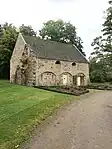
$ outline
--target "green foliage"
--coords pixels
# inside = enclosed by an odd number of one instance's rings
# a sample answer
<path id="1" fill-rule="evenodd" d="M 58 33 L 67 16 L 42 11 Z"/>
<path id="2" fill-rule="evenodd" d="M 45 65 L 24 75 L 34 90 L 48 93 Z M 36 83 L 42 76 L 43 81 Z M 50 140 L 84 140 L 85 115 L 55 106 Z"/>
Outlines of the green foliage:
<path id="1" fill-rule="evenodd" d="M 95 57 L 94 58 L 90 58 L 90 78 L 92 82 L 112 82 L 112 55 L 108 54 L 105 55 L 99 58 Z"/>
<path id="2" fill-rule="evenodd" d="M 44 39 L 48 39 L 59 42 L 71 44 L 75 45 L 84 56 L 86 54 L 83 51 L 83 45 L 82 45 L 83 43 L 80 37 L 78 37 L 76 31 L 76 27 L 74 26 L 70 23 L 62 22 L 64 21 L 60 20 L 55 21 L 51 20 L 45 23 L 44 24 L 43 28 L 40 31 L 40 36 Z"/>
<path id="3" fill-rule="evenodd" d="M 112 1 L 109 1 L 110 7 L 107 9 L 105 13 L 106 13 L 105 21 L 103 25 L 103 31 L 102 29 L 103 35 L 104 36 L 106 36 L 106 41 L 105 48 L 107 52 L 112 52 Z"/>
<path id="4" fill-rule="evenodd" d="M 106 70 L 104 63 L 106 62 L 102 61 L 98 61 L 98 60 L 94 58 L 95 59 L 91 59 L 90 62 L 90 78 L 92 82 L 105 82 L 106 77 L 105 68 Z"/>
<path id="5" fill-rule="evenodd" d="M 18 33 L 16 32 L 16 28 L 11 24 L 5 23 L 4 25 L 0 25 L 0 78 L 9 78 L 10 63 L 10 59 L 14 48 Z"/>
<path id="6" fill-rule="evenodd" d="M 112 37 L 112 1 L 109 1 L 110 7 L 106 10 L 105 14 L 106 12 L 105 22 L 103 23 L 103 27 L 104 27 L 102 31 L 103 31 L 103 35 L 107 35 Z"/>
<path id="7" fill-rule="evenodd" d="M 28 139 L 32 131 L 35 127 L 36 126 L 40 124 L 48 117 L 53 113 L 55 109 L 59 108 L 62 104 L 69 103 L 77 97 L 74 96 L 61 94 L 47 91 L 34 88 L 30 87 L 26 87 L 22 86 L 14 85 L 9 84 L 7 81 L 0 81 L 0 149 L 14 149 L 24 141 Z"/>
<path id="8" fill-rule="evenodd" d="M 100 55 L 100 53 L 101 55 L 104 50 L 104 45 L 103 41 L 104 41 L 102 38 L 102 36 L 98 36 L 100 37 L 96 37 L 93 41 L 91 45 L 94 47 L 94 52 L 91 53 L 91 55 L 97 55 L 98 58 Z"/>
<path id="9" fill-rule="evenodd" d="M 9 61 L 12 53 L 13 52 L 5 48 L 1 47 L 0 48 L 0 78 L 8 78 L 9 76 L 9 72 L 10 70 Z"/>
<path id="10" fill-rule="evenodd" d="M 37 33 L 35 32 L 31 26 L 26 26 L 23 24 L 22 24 L 19 29 L 21 33 L 27 36 L 36 36 Z"/>
<path id="11" fill-rule="evenodd" d="M 16 27 L 11 24 L 5 23 L 4 25 L 0 25 L 0 78 L 9 78 L 10 66 L 10 59 L 17 39 L 18 33 Z M 20 28 L 20 32 L 25 35 L 34 36 L 36 36 L 36 32 L 33 30 L 31 26 L 27 26 L 23 25 Z"/>
<path id="12" fill-rule="evenodd" d="M 112 81 L 112 1 L 109 1 L 110 7 L 106 10 L 105 15 L 106 13 L 104 24 L 103 22 L 102 28 L 103 26 L 102 32 L 102 36 L 96 37 L 93 41 L 92 46 L 94 47 L 94 51 L 91 53 L 90 64 L 90 77 L 92 82 L 99 82 Z"/>
<path id="13" fill-rule="evenodd" d="M 38 88 L 47 90 L 56 92 L 60 93 L 73 95 L 77 96 L 81 96 L 80 95 L 90 92 L 84 87 L 82 87 L 80 86 L 81 87 L 71 86 L 73 87 L 69 86 L 38 86 L 40 87 L 36 87 Z"/>
<path id="14" fill-rule="evenodd" d="M 96 89 L 99 90 L 97 89 L 102 90 L 112 90 L 112 83 L 104 82 L 106 83 L 92 83 L 87 87 L 90 89 Z"/>
<path id="15" fill-rule="evenodd" d="M 8 49 L 12 51 L 13 51 L 14 45 L 15 47 L 15 42 L 17 38 L 17 34 L 18 35 L 16 31 L 16 29 L 13 25 L 12 27 L 12 24 L 5 23 L 3 26 L 3 33 L 2 37 L 0 41 L 0 43 L 3 47 Z"/>
<path id="16" fill-rule="evenodd" d="M 3 33 L 3 28 L 1 24 L 0 25 L 0 39 L 2 37 Z"/>

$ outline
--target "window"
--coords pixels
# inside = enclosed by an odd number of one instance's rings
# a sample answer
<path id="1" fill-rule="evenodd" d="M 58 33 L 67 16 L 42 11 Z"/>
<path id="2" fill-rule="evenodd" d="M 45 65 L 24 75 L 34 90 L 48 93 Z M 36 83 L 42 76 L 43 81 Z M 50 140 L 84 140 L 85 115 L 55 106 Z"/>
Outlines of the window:
<path id="1" fill-rule="evenodd" d="M 24 53 L 23 51 L 22 56 L 25 56 L 25 52 Z"/>
<path id="2" fill-rule="evenodd" d="M 55 64 L 61 64 L 60 61 L 56 61 Z"/>
<path id="3" fill-rule="evenodd" d="M 76 66 L 76 63 L 74 62 L 73 61 L 72 66 Z"/>

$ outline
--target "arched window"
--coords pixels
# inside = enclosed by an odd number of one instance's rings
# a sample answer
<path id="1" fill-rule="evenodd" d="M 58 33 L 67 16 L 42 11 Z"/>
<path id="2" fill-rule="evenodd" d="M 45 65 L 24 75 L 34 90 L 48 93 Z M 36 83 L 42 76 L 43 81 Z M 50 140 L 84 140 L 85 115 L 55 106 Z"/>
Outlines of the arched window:
<path id="1" fill-rule="evenodd" d="M 76 63 L 74 62 L 73 61 L 72 66 L 76 66 Z"/>
<path id="2" fill-rule="evenodd" d="M 59 60 L 54 63 L 56 64 L 61 64 Z"/>

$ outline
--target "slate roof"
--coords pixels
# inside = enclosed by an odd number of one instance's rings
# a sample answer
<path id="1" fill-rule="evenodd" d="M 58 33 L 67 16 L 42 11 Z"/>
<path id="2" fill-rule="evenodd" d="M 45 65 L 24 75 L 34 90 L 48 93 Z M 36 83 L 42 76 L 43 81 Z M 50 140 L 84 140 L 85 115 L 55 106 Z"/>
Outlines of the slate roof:
<path id="1" fill-rule="evenodd" d="M 39 39 L 36 37 L 27 36 L 23 36 L 23 37 L 27 44 L 30 44 L 31 48 L 36 52 L 38 57 L 41 58 L 51 59 L 58 60 L 70 61 L 84 63 L 88 63 L 87 59 L 81 54 L 77 48 L 70 44 L 68 44 L 57 42 L 52 41 L 48 40 Z"/>

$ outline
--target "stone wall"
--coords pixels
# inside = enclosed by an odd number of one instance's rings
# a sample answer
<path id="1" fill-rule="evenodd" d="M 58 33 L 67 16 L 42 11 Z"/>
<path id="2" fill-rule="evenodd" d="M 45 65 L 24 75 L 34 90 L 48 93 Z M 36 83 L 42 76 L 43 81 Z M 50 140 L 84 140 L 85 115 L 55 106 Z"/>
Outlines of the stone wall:
<path id="1" fill-rule="evenodd" d="M 88 63 L 77 63 L 64 61 L 60 61 L 60 64 L 56 64 L 56 60 L 51 60 L 38 58 L 37 61 L 36 78 L 36 85 L 47 85 L 45 84 L 52 85 L 62 85 L 63 83 L 63 75 L 67 74 L 67 85 L 73 85 L 73 76 L 77 76 L 79 74 L 83 74 L 84 76 L 84 85 L 87 85 L 89 80 L 89 68 Z"/>
<path id="2" fill-rule="evenodd" d="M 30 49 L 29 52 L 28 63 L 28 67 L 26 71 L 27 83 L 26 85 L 31 86 L 35 86 L 36 84 L 36 73 L 37 63 L 37 59 L 36 55 L 32 49 Z"/>
<path id="3" fill-rule="evenodd" d="M 33 86 L 36 84 L 36 73 L 37 59 L 36 55 L 32 49 L 31 49 L 29 45 L 27 45 L 20 33 L 20 35 L 19 35 L 13 52 L 10 62 L 10 82 L 13 83 L 22 85 Z"/>
<path id="4" fill-rule="evenodd" d="M 84 85 L 87 85 L 89 80 L 89 68 L 88 63 L 79 63 L 64 61 L 59 61 L 46 59 L 38 58 L 37 55 L 34 50 L 31 49 L 29 45 L 25 42 L 21 34 L 19 34 L 13 53 L 11 58 L 10 65 L 10 82 L 13 83 L 31 86 L 35 86 L 42 85 L 46 86 L 49 85 L 49 86 L 54 85 L 52 86 L 59 85 L 70 85 L 77 84 L 77 78 L 78 76 L 82 78 L 84 80 L 80 81 L 83 82 Z"/>
<path id="5" fill-rule="evenodd" d="M 18 66 L 20 63 L 20 59 L 22 56 L 22 54 L 24 50 L 26 43 L 23 38 L 21 34 L 19 34 L 15 47 L 10 61 L 10 81 L 11 83 L 15 83 L 15 79 L 16 71 L 18 67 Z M 20 83 L 19 81 L 18 83 Z"/>

